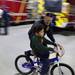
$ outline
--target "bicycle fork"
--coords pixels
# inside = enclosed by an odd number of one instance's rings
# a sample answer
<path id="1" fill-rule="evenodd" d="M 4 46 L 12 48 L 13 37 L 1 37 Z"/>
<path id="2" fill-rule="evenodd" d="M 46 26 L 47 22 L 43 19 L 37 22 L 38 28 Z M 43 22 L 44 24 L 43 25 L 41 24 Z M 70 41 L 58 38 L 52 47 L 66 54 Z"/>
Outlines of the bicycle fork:
<path id="1" fill-rule="evenodd" d="M 57 62 L 57 64 L 59 75 L 64 75 L 63 71 L 62 70 L 59 62 Z"/>
<path id="2" fill-rule="evenodd" d="M 33 73 L 33 75 L 40 75 L 40 67 L 38 66 L 34 67 L 36 68 Z"/>

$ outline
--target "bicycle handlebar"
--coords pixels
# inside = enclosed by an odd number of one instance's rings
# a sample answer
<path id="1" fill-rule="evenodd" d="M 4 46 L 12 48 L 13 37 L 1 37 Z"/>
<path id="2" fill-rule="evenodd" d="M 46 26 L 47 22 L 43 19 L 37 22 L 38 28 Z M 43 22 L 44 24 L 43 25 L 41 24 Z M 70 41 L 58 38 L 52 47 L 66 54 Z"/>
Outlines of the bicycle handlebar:
<path id="1" fill-rule="evenodd" d="M 54 51 L 56 52 L 56 56 L 58 56 L 62 57 L 64 54 L 64 50 L 63 46 L 62 46 L 59 44 L 57 44 L 57 47 L 54 47 Z"/>

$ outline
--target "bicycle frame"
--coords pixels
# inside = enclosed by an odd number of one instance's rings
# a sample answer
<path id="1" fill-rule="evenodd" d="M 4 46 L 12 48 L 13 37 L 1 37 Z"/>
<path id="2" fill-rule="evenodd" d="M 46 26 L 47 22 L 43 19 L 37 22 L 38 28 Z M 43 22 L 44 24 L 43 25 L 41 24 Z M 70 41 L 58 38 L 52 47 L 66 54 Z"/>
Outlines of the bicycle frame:
<path id="1" fill-rule="evenodd" d="M 16 59 L 15 61 L 15 66 L 16 66 L 16 68 L 20 73 L 25 74 L 27 75 L 31 73 L 35 75 L 35 73 L 39 74 L 41 70 L 41 67 L 42 67 L 42 62 L 40 61 L 40 58 L 38 57 L 35 58 L 35 56 L 33 54 L 30 54 L 30 53 L 29 54 L 25 54 L 25 55 L 19 55 Z M 67 74 L 68 72 L 65 72 L 63 70 L 62 67 L 64 67 L 67 68 L 68 70 L 66 70 L 70 72 L 71 75 L 75 75 L 73 69 L 68 65 L 64 63 L 62 63 L 60 62 L 61 58 L 64 55 L 64 52 L 61 50 L 61 52 L 58 53 L 57 52 L 54 53 L 54 52 L 50 52 L 50 55 L 49 55 L 49 63 L 50 63 L 49 74 L 51 74 L 51 75 L 56 75 L 57 72 L 57 75 L 64 75 L 66 73 Z M 19 67 L 19 64 L 18 61 L 20 58 L 24 58 L 26 60 L 22 62 Z M 28 56 L 30 54 L 30 56 L 28 57 L 29 58 L 29 57 L 32 56 L 31 59 L 29 59 L 27 60 L 26 56 Z M 53 53 L 54 55 L 53 57 L 51 57 Z M 25 62 L 23 63 L 23 62 Z M 61 52 L 62 52 L 62 53 Z M 20 69 L 21 68 L 21 69 Z"/>
<path id="2" fill-rule="evenodd" d="M 35 67 L 35 65 L 36 63 L 38 67 L 40 63 L 41 65 L 41 62 L 38 58 L 38 56 L 36 61 L 33 60 L 34 67 L 30 62 L 29 62 L 22 64 L 22 67 L 26 68 L 30 68 Z M 50 64 L 51 63 L 55 63 L 55 61 L 58 62 L 58 67 L 59 65 L 59 59 L 57 55 L 55 58 L 49 59 Z"/>

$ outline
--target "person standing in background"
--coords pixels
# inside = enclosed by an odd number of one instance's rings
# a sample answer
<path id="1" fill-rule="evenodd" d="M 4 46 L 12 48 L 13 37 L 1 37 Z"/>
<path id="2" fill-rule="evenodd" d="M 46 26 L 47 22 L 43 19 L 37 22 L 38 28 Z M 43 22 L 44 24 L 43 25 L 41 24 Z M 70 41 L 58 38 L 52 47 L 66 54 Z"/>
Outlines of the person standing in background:
<path id="1" fill-rule="evenodd" d="M 10 15 L 8 14 L 8 10 L 5 8 L 3 8 L 3 12 L 2 17 L 4 24 L 4 35 L 7 35 L 8 33 L 8 28 L 10 24 Z"/>
<path id="2" fill-rule="evenodd" d="M 1 34 L 1 30 L 2 22 L 2 17 L 3 11 L 0 7 L 0 32 Z"/>

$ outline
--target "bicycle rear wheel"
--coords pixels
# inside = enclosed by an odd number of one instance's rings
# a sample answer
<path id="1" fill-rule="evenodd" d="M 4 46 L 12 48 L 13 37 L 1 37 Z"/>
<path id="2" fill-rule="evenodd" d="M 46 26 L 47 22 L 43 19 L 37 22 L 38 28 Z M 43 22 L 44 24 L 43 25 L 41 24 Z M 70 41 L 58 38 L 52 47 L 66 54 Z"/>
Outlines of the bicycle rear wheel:
<path id="1" fill-rule="evenodd" d="M 53 66 L 50 72 L 51 75 L 75 75 L 74 71 L 73 70 L 69 65 L 62 63 L 60 63 L 58 68 L 57 64 Z M 60 73 L 59 74 L 59 72 L 60 72 Z"/>
<path id="2" fill-rule="evenodd" d="M 31 73 L 33 71 L 31 63 L 26 60 L 26 56 L 25 55 L 22 55 L 18 56 L 15 60 L 15 66 L 18 72 L 22 74 L 27 75 Z"/>

